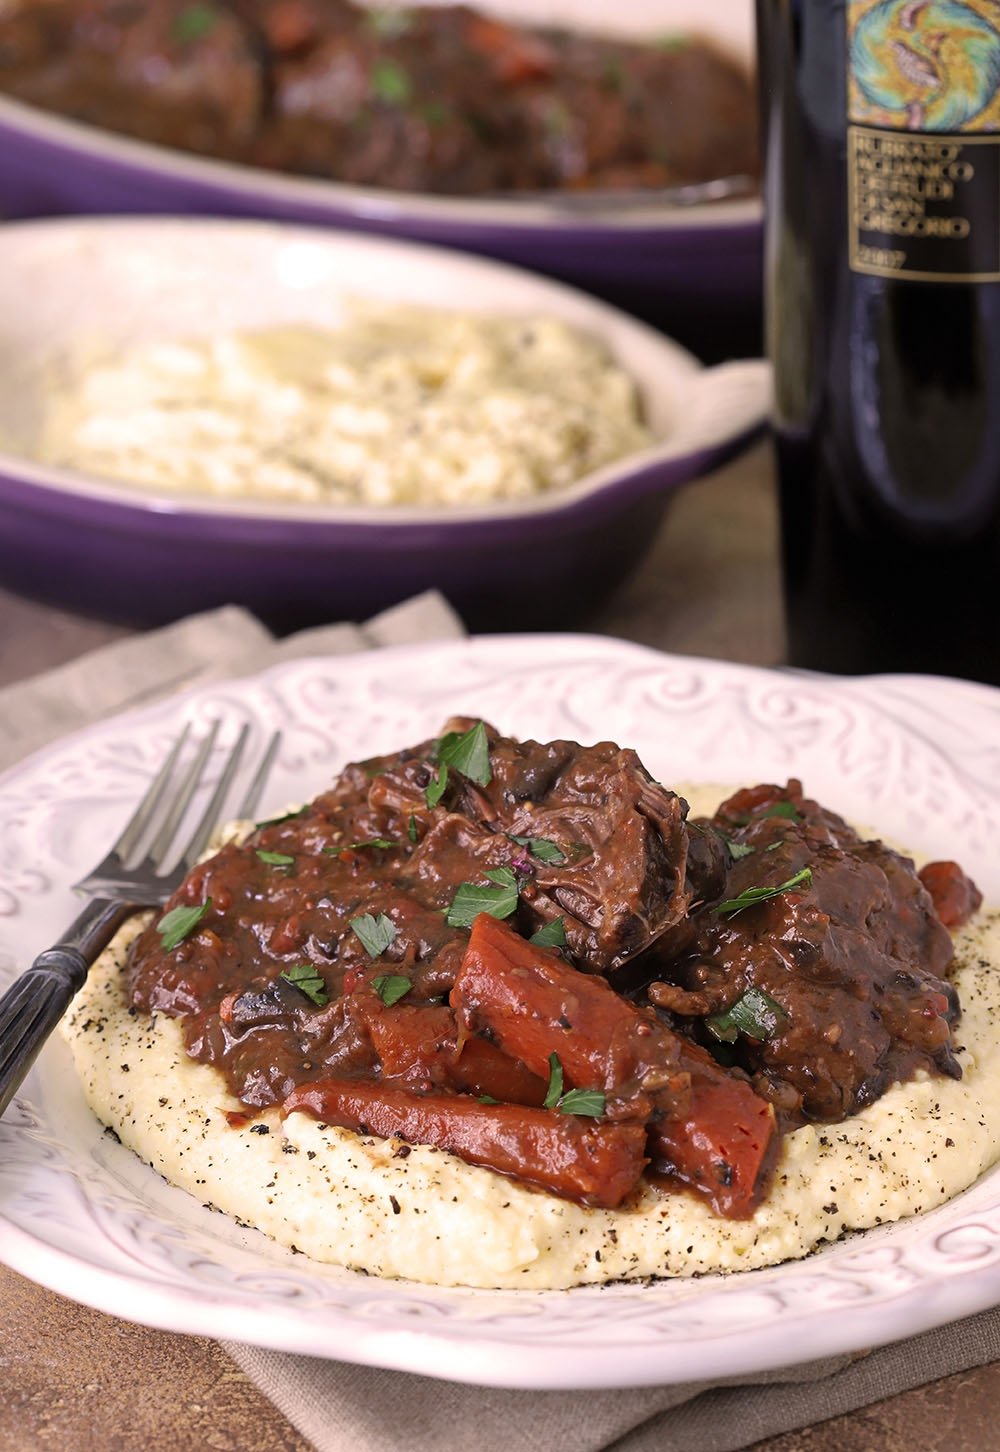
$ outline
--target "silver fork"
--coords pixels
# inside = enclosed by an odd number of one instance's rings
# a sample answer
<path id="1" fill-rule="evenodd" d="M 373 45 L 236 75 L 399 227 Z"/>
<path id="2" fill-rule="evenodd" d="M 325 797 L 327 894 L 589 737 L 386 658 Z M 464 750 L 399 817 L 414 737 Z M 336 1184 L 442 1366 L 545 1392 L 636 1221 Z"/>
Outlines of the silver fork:
<path id="1" fill-rule="evenodd" d="M 0 999 L 0 1112 L 2 1116 L 42 1046 L 85 981 L 89 968 L 127 917 L 139 909 L 160 905 L 169 898 L 201 855 L 219 821 L 248 739 L 249 727 L 244 725 L 223 767 L 209 801 L 186 843 L 172 854 L 174 840 L 195 793 L 218 736 L 221 722 L 216 721 L 170 792 L 170 788 L 191 729 L 186 725 L 112 849 L 74 888 L 91 898 L 58 944 L 42 952 Z M 280 743 L 280 733 L 273 734 L 235 815 L 248 818 L 254 813 Z"/>

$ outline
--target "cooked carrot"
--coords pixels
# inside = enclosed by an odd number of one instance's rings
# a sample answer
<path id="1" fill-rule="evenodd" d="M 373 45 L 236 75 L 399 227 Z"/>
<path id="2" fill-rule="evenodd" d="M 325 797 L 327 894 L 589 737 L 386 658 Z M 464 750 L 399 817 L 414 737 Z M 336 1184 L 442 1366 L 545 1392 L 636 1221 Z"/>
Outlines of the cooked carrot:
<path id="1" fill-rule="evenodd" d="M 603 978 L 577 972 L 555 954 L 528 943 L 502 921 L 482 913 L 474 921 L 470 940 L 450 997 L 461 1030 L 485 1037 L 547 1079 L 551 1053 L 558 1055 L 567 1085 L 627 1095 L 640 1091 L 642 1078 L 654 1075 L 657 1088 L 666 1088 L 680 1073 L 681 1042 L 651 1015 L 644 1015 L 615 992 Z M 688 1083 L 682 1074 L 673 1087 L 680 1098 L 685 1097 Z"/>
<path id="2" fill-rule="evenodd" d="M 380 1061 L 382 1075 L 385 1079 L 406 1077 L 413 1086 L 421 1089 L 448 1083 L 450 1065 L 457 1051 L 457 1037 L 453 1013 L 444 1005 L 414 1006 L 400 1003 L 387 1007 L 372 993 L 352 1000 L 352 1015 L 361 1018 Z"/>
<path id="3" fill-rule="evenodd" d="M 503 83 L 513 85 L 550 76 L 553 70 L 554 57 L 550 47 L 540 39 L 495 19 L 479 15 L 471 15 L 465 25 L 465 38 L 470 47 L 490 60 L 498 77 Z"/>
<path id="4" fill-rule="evenodd" d="M 473 1038 L 463 1041 L 452 1069 L 451 1079 L 456 1088 L 477 1095 L 488 1095 L 503 1102 L 537 1107 L 541 1107 L 547 1093 L 547 1081 L 533 1073 L 520 1061 L 512 1058 L 497 1047 L 482 1039 Z"/>
<path id="5" fill-rule="evenodd" d="M 773 1108 L 757 1096 L 746 1082 L 726 1073 L 707 1053 L 674 1033 L 651 1013 L 640 1009 L 616 993 L 604 979 L 578 972 L 555 955 L 526 942 L 504 923 L 485 914 L 477 917 L 451 999 L 460 1027 L 468 1033 L 483 1035 L 537 1074 L 547 1074 L 550 1054 L 557 1054 L 566 1086 L 600 1089 L 610 1097 L 609 1110 L 619 1119 L 639 1119 L 650 1124 L 653 1159 L 709 1201 L 718 1214 L 737 1219 L 751 1214 L 765 1191 L 776 1136 Z"/>
<path id="6" fill-rule="evenodd" d="M 488 1095 L 503 1102 L 540 1106 L 546 1094 L 546 1082 L 486 1040 L 469 1039 L 460 1044 L 454 1013 L 448 1006 L 434 1004 L 385 1006 L 375 995 L 359 995 L 352 1003 L 352 1012 L 361 1018 L 380 1062 L 383 1079 L 403 1080 L 415 1088 L 445 1087 L 478 1095 Z"/>
<path id="7" fill-rule="evenodd" d="M 365 1134 L 434 1146 L 452 1152 L 467 1161 L 531 1183 L 562 1197 L 604 1209 L 617 1207 L 638 1181 L 645 1164 L 645 1132 L 641 1125 L 594 1124 L 573 1115 L 510 1105 L 485 1105 L 470 1097 L 442 1093 L 418 1094 L 403 1088 L 365 1081 L 327 1080 L 297 1087 L 283 1104 L 282 1115 L 304 1110 L 324 1123 L 337 1125 Z"/>
<path id="8" fill-rule="evenodd" d="M 649 1149 L 654 1168 L 667 1172 L 708 1200 L 719 1215 L 734 1219 L 749 1218 L 761 1201 L 779 1146 L 773 1107 L 758 1096 L 746 1081 L 724 1073 L 707 1052 L 687 1042 L 681 1059 L 690 1076 L 690 1098 L 688 1112 L 681 1117 L 657 1119 L 650 1127 Z"/>
<path id="9" fill-rule="evenodd" d="M 936 912 L 942 923 L 951 930 L 963 925 L 982 904 L 982 895 L 976 885 L 956 862 L 945 860 L 927 863 L 918 873 L 920 880 L 932 898 Z"/>

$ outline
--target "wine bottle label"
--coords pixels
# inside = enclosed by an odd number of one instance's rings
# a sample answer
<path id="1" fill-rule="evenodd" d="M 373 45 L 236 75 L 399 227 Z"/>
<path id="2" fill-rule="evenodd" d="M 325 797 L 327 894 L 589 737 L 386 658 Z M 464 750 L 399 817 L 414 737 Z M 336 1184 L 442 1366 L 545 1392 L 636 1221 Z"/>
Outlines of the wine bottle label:
<path id="1" fill-rule="evenodd" d="M 847 0 L 847 140 L 850 267 L 857 272 L 939 282 L 1000 281 L 1000 3 L 996 0 Z"/>

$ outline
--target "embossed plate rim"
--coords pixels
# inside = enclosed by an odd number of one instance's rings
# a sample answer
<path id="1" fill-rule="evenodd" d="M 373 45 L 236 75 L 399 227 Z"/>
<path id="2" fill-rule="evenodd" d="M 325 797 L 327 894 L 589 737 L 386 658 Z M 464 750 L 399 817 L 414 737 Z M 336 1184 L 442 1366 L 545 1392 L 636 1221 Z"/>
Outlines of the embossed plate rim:
<path id="1" fill-rule="evenodd" d="M 476 1383 L 528 1388 L 589 1388 L 714 1379 L 788 1365 L 908 1336 L 1000 1302 L 1000 1177 L 995 1171 L 939 1211 L 841 1243 L 803 1262 L 744 1275 L 552 1293 L 439 1290 L 314 1266 L 197 1205 L 100 1133 L 78 1093 L 61 1043 L 43 1053 L 13 1117 L 0 1124 L 0 1261 L 66 1296 L 148 1325 Z M 212 684 L 103 722 L 53 744 L 0 777 L 0 977 L 45 941 L 68 907 L 68 884 L 116 826 L 181 716 L 248 718 L 262 734 L 280 718 L 290 730 L 270 802 L 319 786 L 332 765 L 400 742 L 404 718 L 417 736 L 455 709 L 492 714 L 505 729 L 598 736 L 620 724 L 656 770 L 675 762 L 674 780 L 692 776 L 692 764 L 732 762 L 732 771 L 701 770 L 718 781 L 822 763 L 831 804 L 857 815 L 867 806 L 880 829 L 923 847 L 962 854 L 997 902 L 1000 894 L 1000 692 L 967 683 L 908 677 L 833 680 L 663 654 L 601 636 L 531 636 L 439 643 L 354 656 L 291 661 L 241 681 Z M 933 844 L 918 828 L 934 812 Z M 824 782 L 808 771 L 810 788 L 824 795 Z"/>

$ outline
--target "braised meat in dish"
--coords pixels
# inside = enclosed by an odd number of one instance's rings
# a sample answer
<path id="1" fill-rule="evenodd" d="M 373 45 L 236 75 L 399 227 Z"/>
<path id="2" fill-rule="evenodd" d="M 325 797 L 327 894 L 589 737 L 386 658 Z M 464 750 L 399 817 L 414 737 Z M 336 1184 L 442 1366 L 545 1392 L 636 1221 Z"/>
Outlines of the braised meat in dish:
<path id="1" fill-rule="evenodd" d="M 463 6 L 376 8 L 334 0 L 22 0 L 0 4 L 0 91 L 66 116 L 157 144 L 281 171 L 375 187 L 465 195 L 589 188 L 655 188 L 758 173 L 751 80 L 738 65 L 702 41 L 674 34 L 643 45 L 594 36 L 512 26 Z"/>
<path id="2" fill-rule="evenodd" d="M 132 1008 L 179 1017 L 190 1055 L 218 1067 L 249 1115 L 273 1104 L 366 1134 L 430 1144 L 584 1205 L 617 1207 L 648 1174 L 706 1199 L 721 1217 L 746 1218 L 764 1198 L 785 1131 L 806 1121 L 841 1121 L 919 1071 L 959 1078 L 952 1037 L 960 1006 L 948 978 L 953 948 L 935 901 L 954 927 L 978 906 L 978 892 L 955 864 L 931 864 L 919 878 L 911 862 L 806 797 L 797 781 L 737 791 L 709 819 L 689 821 L 686 801 L 651 778 L 635 753 L 610 743 L 516 741 L 473 719 L 457 718 L 434 741 L 350 766 L 312 805 L 258 827 L 193 870 L 166 910 L 133 944 L 128 969 Z"/>

